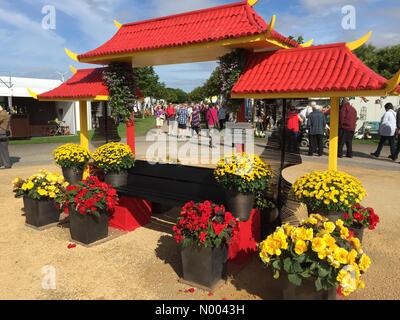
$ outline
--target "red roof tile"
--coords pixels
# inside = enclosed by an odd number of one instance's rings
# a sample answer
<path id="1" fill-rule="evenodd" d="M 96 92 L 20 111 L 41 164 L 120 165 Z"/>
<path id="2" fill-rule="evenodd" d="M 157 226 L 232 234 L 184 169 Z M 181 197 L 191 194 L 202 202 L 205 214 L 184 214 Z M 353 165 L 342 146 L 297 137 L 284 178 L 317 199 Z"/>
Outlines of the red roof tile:
<path id="1" fill-rule="evenodd" d="M 344 43 L 334 44 L 317 46 L 306 48 L 287 49 L 264 53 L 253 53 L 249 55 L 245 70 L 231 92 L 235 94 L 262 93 L 284 93 L 307 92 L 340 91 L 373 90 L 384 90 L 387 80 L 370 69 L 353 54 Z"/>
<path id="2" fill-rule="evenodd" d="M 79 59 L 98 57 L 169 47 L 173 47 L 205 42 L 217 41 L 230 38 L 235 38 L 260 34 L 266 31 L 268 26 L 252 7 L 247 4 L 247 1 L 242 1 L 231 4 L 164 17 L 132 23 L 124 24 L 114 36 L 108 41 L 98 48 L 78 56 Z M 274 31 L 271 36 L 292 46 L 298 47 L 297 42 L 288 39 Z"/>
<path id="3" fill-rule="evenodd" d="M 108 96 L 108 88 L 104 84 L 102 78 L 103 71 L 107 68 L 99 68 L 93 69 L 82 69 L 78 70 L 76 74 L 67 81 L 62 84 L 58 87 L 52 90 L 42 94 L 38 95 L 38 99 L 57 99 L 78 100 L 81 98 L 93 98 L 99 95 Z"/>

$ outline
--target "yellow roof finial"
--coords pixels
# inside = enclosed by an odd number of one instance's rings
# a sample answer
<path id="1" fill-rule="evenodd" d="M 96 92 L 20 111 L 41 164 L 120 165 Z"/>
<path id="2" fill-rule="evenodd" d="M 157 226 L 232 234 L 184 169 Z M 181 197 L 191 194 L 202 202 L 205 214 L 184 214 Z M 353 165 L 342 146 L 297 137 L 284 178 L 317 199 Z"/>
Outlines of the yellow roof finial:
<path id="1" fill-rule="evenodd" d="M 400 82 L 400 69 L 392 78 L 387 81 L 385 90 L 389 93 L 390 93 L 394 92 L 397 86 L 399 86 Z"/>
<path id="2" fill-rule="evenodd" d="M 79 56 L 75 53 L 66 48 L 64 48 L 65 51 L 68 56 L 69 57 L 73 60 L 77 62 L 79 62 L 78 57 Z"/>
<path id="3" fill-rule="evenodd" d="M 119 30 L 122 26 L 122 24 L 116 20 L 114 20 L 115 27 L 116 26 Z"/>
<path id="4" fill-rule="evenodd" d="M 248 5 L 253 6 L 257 4 L 259 0 L 247 0 Z"/>
<path id="5" fill-rule="evenodd" d="M 367 42 L 370 38 L 372 34 L 372 31 L 369 31 L 368 33 L 359 39 L 355 41 L 347 43 L 346 42 L 346 46 L 352 51 L 360 47 Z"/>
<path id="6" fill-rule="evenodd" d="M 315 39 L 312 39 L 308 41 L 302 44 L 301 43 L 301 47 L 305 48 L 309 47 L 313 44 L 314 40 Z"/>
<path id="7" fill-rule="evenodd" d="M 271 18 L 271 20 L 268 27 L 268 32 L 271 32 L 274 28 L 276 20 L 276 15 L 273 15 Z"/>
<path id="8" fill-rule="evenodd" d="M 28 92 L 31 97 L 37 100 L 38 98 L 38 94 L 33 91 L 29 88 L 26 88 Z"/>
<path id="9" fill-rule="evenodd" d="M 69 65 L 69 67 L 72 73 L 75 74 L 77 73 L 77 69 L 71 65 Z"/>

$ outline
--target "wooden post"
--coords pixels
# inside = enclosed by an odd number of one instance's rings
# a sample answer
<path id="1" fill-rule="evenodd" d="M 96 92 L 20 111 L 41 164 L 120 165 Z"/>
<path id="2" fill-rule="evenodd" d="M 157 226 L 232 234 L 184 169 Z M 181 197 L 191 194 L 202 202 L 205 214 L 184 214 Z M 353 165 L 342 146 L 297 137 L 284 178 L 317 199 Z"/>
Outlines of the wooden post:
<path id="1" fill-rule="evenodd" d="M 82 100 L 84 101 L 79 101 L 80 119 L 80 145 L 88 150 L 89 150 L 89 146 L 88 123 L 87 102 L 88 101 Z M 84 171 L 84 175 L 83 177 L 84 179 L 88 177 L 89 175 L 89 169 L 87 166 Z"/>
<path id="2" fill-rule="evenodd" d="M 339 111 L 339 97 L 331 97 L 330 123 L 330 127 L 329 148 L 329 170 L 337 170 L 338 154 L 338 145 Z"/>
<path id="3" fill-rule="evenodd" d="M 131 149 L 133 154 L 135 155 L 135 137 L 134 118 L 134 114 L 133 112 L 130 119 L 126 124 L 126 131 L 127 143 Z"/>

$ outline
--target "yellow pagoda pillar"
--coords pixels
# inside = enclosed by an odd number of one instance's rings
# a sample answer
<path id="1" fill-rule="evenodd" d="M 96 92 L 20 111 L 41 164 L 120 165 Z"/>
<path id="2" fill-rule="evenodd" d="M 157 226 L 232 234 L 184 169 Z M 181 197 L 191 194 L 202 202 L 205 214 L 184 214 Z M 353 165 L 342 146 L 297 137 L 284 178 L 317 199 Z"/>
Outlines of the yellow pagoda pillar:
<path id="1" fill-rule="evenodd" d="M 87 102 L 88 101 L 83 100 L 79 101 L 80 121 L 80 145 L 88 150 L 89 150 L 89 146 L 88 123 Z M 89 175 L 89 169 L 87 166 L 84 171 L 84 175 L 83 177 L 84 179 L 88 177 Z"/>
<path id="2" fill-rule="evenodd" d="M 329 148 L 329 170 L 337 170 L 338 154 L 338 142 L 339 120 L 339 97 L 331 97 L 330 123 L 330 127 Z"/>

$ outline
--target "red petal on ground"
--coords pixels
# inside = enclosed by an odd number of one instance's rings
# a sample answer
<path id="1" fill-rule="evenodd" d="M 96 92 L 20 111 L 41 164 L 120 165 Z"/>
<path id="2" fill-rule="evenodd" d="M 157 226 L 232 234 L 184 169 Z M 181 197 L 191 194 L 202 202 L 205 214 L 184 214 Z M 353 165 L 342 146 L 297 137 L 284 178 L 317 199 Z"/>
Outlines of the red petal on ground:
<path id="1" fill-rule="evenodd" d="M 70 249 L 74 248 L 78 245 L 74 244 L 70 243 L 72 244 L 68 244 L 67 248 Z"/>

